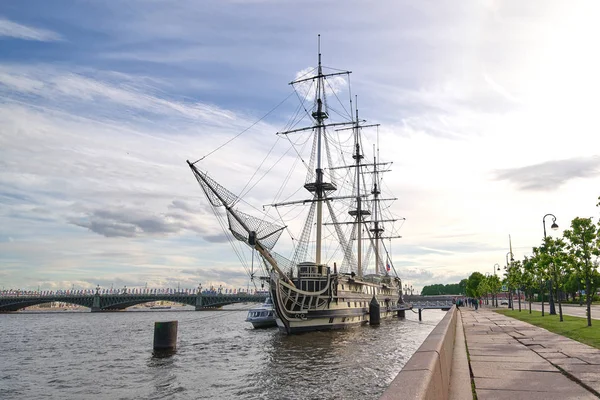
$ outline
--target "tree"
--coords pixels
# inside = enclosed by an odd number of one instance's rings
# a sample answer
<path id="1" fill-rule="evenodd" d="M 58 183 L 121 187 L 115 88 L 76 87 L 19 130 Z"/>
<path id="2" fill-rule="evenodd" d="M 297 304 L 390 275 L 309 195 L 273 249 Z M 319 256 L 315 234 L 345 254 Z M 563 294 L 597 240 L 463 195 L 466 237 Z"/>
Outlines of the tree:
<path id="1" fill-rule="evenodd" d="M 484 279 L 484 275 L 478 272 L 473 272 L 469 277 L 467 281 L 466 288 L 466 292 L 467 296 L 474 298 L 480 297 L 481 294 L 478 291 L 478 287 L 480 282 Z"/>
<path id="2" fill-rule="evenodd" d="M 511 272 L 513 282 L 511 286 L 517 289 L 518 298 L 519 312 L 521 312 L 521 292 L 523 288 L 523 266 L 521 261 L 517 260 L 512 263 Z"/>
<path id="3" fill-rule="evenodd" d="M 497 295 L 500 290 L 501 290 L 502 284 L 499 277 L 496 275 L 492 275 L 488 277 L 488 285 L 490 289 L 490 291 L 492 295 L 492 301 L 496 298 L 496 302 L 495 306 L 497 307 L 498 306 L 497 299 Z"/>
<path id="4" fill-rule="evenodd" d="M 459 285 L 460 294 L 466 294 L 466 287 L 468 279 L 463 279 L 459 282 L 458 286 Z"/>
<path id="5" fill-rule="evenodd" d="M 593 296 L 592 285 L 592 279 L 596 271 L 596 266 L 592 262 L 592 255 L 600 255 L 598 239 L 599 232 L 597 226 L 592 222 L 592 218 L 585 218 L 575 217 L 571 223 L 571 229 L 564 231 L 564 235 L 568 242 L 570 251 L 577 261 L 575 265 L 580 276 L 584 281 L 586 289 L 586 295 L 587 317 L 588 326 L 592 326 L 591 319 L 591 304 Z"/>
<path id="6" fill-rule="evenodd" d="M 559 318 L 562 323 L 563 321 L 561 296 L 560 295 L 564 286 L 564 277 L 567 273 L 569 269 L 568 256 L 565 251 L 566 249 L 566 243 L 562 238 L 556 239 L 549 236 L 544 238 L 544 242 L 540 248 L 540 263 L 549 276 L 552 283 L 549 289 L 554 291 L 554 298 L 558 301 L 559 307 Z"/>
<path id="7" fill-rule="evenodd" d="M 568 276 L 565 277 L 564 288 L 568 298 L 569 293 L 574 301 L 577 293 L 581 294 L 581 277 L 580 277 L 576 267 L 577 263 L 577 260 L 575 256 L 569 252 L 567 256 L 568 269 L 569 271 Z M 582 300 L 580 295 L 580 305 L 582 305 Z"/>
<path id="8" fill-rule="evenodd" d="M 514 309 L 512 298 L 512 289 L 519 288 L 521 279 L 521 263 L 518 261 L 512 261 L 509 265 L 506 272 L 506 280 L 509 290 L 509 303 L 512 309 Z M 520 296 L 519 298 L 519 305 L 520 303 Z"/>
<path id="9" fill-rule="evenodd" d="M 529 302 L 529 313 L 532 314 L 532 308 L 533 294 L 536 287 L 536 273 L 535 269 L 536 267 L 535 262 L 533 257 L 529 257 L 525 256 L 523 262 L 522 261 L 523 268 L 521 280 L 521 284 L 522 284 Z"/>
<path id="10" fill-rule="evenodd" d="M 460 284 L 445 284 L 447 285 L 439 284 L 434 284 L 432 285 L 428 285 L 424 286 L 421 292 L 421 295 L 459 295 L 465 292 L 460 288 Z"/>
<path id="11" fill-rule="evenodd" d="M 534 274 L 533 278 L 535 282 L 539 285 L 541 298 L 542 316 L 544 316 L 544 301 L 545 287 L 545 283 L 548 279 L 548 274 L 541 261 L 542 255 L 540 248 L 536 247 L 532 247 L 533 254 L 531 258 L 530 257 L 530 262 L 532 262 L 532 266 L 531 270 Z"/>
<path id="12" fill-rule="evenodd" d="M 482 280 L 480 280 L 477 289 L 479 296 L 485 296 L 486 298 L 486 304 L 488 304 L 488 294 L 491 293 L 490 287 L 489 284 L 489 276 L 484 276 Z"/>

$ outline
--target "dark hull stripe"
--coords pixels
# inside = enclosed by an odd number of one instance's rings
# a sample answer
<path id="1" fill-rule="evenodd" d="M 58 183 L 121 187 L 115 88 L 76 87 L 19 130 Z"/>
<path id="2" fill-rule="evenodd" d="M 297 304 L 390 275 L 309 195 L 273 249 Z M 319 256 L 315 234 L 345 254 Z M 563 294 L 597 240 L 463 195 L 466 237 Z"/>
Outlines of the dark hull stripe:
<path id="1" fill-rule="evenodd" d="M 328 330 L 343 329 L 348 328 L 359 325 L 363 325 L 368 323 L 368 321 L 362 321 L 358 322 L 339 324 L 332 324 L 311 326 L 297 327 L 287 328 L 279 327 L 280 331 L 290 334 L 300 333 L 314 331 L 323 331 Z"/>
<path id="2" fill-rule="evenodd" d="M 251 322 L 254 328 L 266 328 L 273 327 L 277 326 L 276 321 L 274 320 L 270 321 L 258 322 Z"/>

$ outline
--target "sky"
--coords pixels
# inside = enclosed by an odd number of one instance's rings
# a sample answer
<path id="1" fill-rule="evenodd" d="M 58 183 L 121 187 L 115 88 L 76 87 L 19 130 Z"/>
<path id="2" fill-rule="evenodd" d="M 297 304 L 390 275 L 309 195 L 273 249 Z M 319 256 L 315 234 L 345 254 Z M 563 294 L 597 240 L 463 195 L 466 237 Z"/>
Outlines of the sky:
<path id="1" fill-rule="evenodd" d="M 386 181 L 397 198 L 393 212 L 406 218 L 392 252 L 393 262 L 403 282 L 417 289 L 432 283 L 456 283 L 473 272 L 493 273 L 495 264 L 505 265 L 511 235 L 514 259 L 521 259 L 543 240 L 542 216 L 555 214 L 559 236 L 574 217 L 599 217 L 596 205 L 600 190 L 600 146 L 597 96 L 600 91 L 600 56 L 596 50 L 600 29 L 600 3 L 593 1 L 343 1 L 177 0 L 70 1 L 22 0 L 0 2 L 0 288 L 55 289 L 106 287 L 187 287 L 207 286 L 246 287 L 249 277 L 224 237 L 185 160 L 197 160 L 251 126 L 250 130 L 206 158 L 201 167 L 221 177 L 223 185 L 237 187 L 273 142 L 289 116 L 290 105 L 267 114 L 292 92 L 288 84 L 298 73 L 316 65 L 317 34 L 321 34 L 321 49 L 325 65 L 351 71 L 352 92 L 360 94 L 360 115 L 378 124 L 394 167 Z"/>

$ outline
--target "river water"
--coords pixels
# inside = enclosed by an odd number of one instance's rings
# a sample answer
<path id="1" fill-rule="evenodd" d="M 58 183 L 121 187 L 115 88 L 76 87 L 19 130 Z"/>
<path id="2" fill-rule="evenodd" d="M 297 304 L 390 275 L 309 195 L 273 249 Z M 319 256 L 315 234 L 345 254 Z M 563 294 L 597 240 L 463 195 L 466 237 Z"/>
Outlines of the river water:
<path id="1" fill-rule="evenodd" d="M 0 314 L 0 398 L 5 399 L 335 399 L 377 399 L 445 313 L 441 311 L 427 310 L 423 312 L 424 320 L 421 324 L 413 312 L 407 311 L 407 320 L 385 319 L 379 327 L 364 326 L 341 331 L 317 332 L 288 336 L 281 334 L 277 329 L 255 330 L 244 320 L 248 311 L 238 310 L 194 312 L 180 309 L 140 312 L 132 311 L 105 313 L 73 312 L 52 312 Z M 152 350 L 154 321 L 178 320 L 178 346 L 176 354 L 166 358 L 153 357 Z"/>

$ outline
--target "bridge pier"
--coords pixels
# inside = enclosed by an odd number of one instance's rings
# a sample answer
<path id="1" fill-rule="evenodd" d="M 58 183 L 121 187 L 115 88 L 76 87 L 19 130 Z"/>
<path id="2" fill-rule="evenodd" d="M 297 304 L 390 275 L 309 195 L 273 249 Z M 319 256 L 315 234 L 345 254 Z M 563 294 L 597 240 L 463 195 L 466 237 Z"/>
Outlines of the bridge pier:
<path id="1" fill-rule="evenodd" d="M 100 296 L 98 292 L 96 292 L 96 294 L 94 296 L 91 309 L 91 312 L 98 312 L 102 311 L 101 307 L 100 306 Z"/>
<path id="2" fill-rule="evenodd" d="M 199 311 L 203 309 L 203 297 L 201 293 L 199 291 L 196 297 L 195 311 Z"/>

